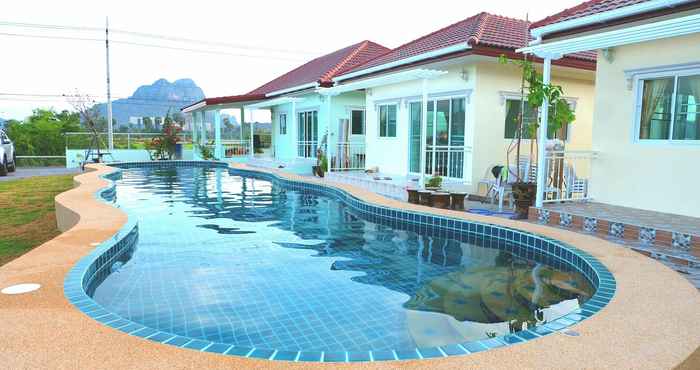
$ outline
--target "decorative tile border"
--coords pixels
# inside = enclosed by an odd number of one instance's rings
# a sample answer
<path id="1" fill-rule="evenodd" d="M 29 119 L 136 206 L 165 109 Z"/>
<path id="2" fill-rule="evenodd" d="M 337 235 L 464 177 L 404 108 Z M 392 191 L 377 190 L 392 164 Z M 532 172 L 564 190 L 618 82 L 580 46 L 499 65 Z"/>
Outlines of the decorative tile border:
<path id="1" fill-rule="evenodd" d="M 540 261 L 561 269 L 576 270 L 584 275 L 595 288 L 595 294 L 579 308 L 549 323 L 523 331 L 498 337 L 456 344 L 411 350 L 340 352 L 289 351 L 259 348 L 250 348 L 180 336 L 156 330 L 128 320 L 105 309 L 90 297 L 91 289 L 109 274 L 111 267 L 115 262 L 128 260 L 138 240 L 138 226 L 132 219 L 110 239 L 102 243 L 74 266 L 64 281 L 64 294 L 73 305 L 92 318 L 106 325 L 126 333 L 153 341 L 189 349 L 220 354 L 281 361 L 334 362 L 381 361 L 421 359 L 462 355 L 520 343 L 561 331 L 596 314 L 610 302 L 616 292 L 616 281 L 608 269 L 590 254 L 557 240 L 511 228 L 424 213 L 388 208 L 363 201 L 343 190 L 328 186 L 287 179 L 268 173 L 249 170 L 229 169 L 230 173 L 247 175 L 279 183 L 288 188 L 318 193 L 339 199 L 365 219 L 390 226 L 443 237 L 459 239 L 485 247 L 503 250 L 533 260 Z M 160 162 L 138 162 L 109 164 L 122 169 L 141 167 L 212 167 L 227 168 L 228 164 L 220 162 L 185 161 L 164 161 Z M 107 202 L 113 201 L 116 195 L 114 181 L 122 174 L 118 170 L 102 177 L 113 182 L 95 195 Z"/>
<path id="2" fill-rule="evenodd" d="M 652 228 L 652 227 L 629 224 L 591 217 L 573 215 L 573 221 L 569 225 L 568 217 L 572 215 L 557 211 L 531 207 L 528 218 L 541 224 L 551 224 L 597 235 L 604 238 L 609 237 L 631 242 L 638 242 L 643 246 L 659 248 L 659 253 L 654 254 L 662 257 L 680 261 L 681 265 L 695 265 L 700 264 L 700 236 L 693 235 Z M 578 225 L 576 219 L 583 218 L 582 224 Z"/>

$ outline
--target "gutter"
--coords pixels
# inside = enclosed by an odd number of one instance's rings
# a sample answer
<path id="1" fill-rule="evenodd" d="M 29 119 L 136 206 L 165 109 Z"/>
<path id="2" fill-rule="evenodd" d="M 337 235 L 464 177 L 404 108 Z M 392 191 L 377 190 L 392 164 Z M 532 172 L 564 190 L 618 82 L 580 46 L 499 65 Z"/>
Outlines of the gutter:
<path id="1" fill-rule="evenodd" d="M 335 77 L 332 80 L 337 83 L 349 79 L 397 67 L 404 65 L 453 53 L 466 50 L 471 49 L 469 43 L 465 42 L 421 54 L 389 63 L 382 64 L 350 73 Z"/>
<path id="2" fill-rule="evenodd" d="M 315 88 L 319 87 L 319 83 L 317 82 L 312 82 L 310 83 L 304 84 L 280 90 L 273 91 L 266 94 L 264 94 L 268 97 L 270 97 L 280 95 L 287 93 L 303 90 L 311 88 Z"/>
<path id="3" fill-rule="evenodd" d="M 602 23 L 616 19 L 623 18 L 653 11 L 666 8 L 670 8 L 695 1 L 696 0 L 652 0 L 650 1 L 628 6 L 614 10 L 606 11 L 600 13 L 535 28 L 530 31 L 532 36 L 536 39 L 534 42 L 541 42 L 542 37 L 548 34 L 556 33 L 589 25 Z"/>

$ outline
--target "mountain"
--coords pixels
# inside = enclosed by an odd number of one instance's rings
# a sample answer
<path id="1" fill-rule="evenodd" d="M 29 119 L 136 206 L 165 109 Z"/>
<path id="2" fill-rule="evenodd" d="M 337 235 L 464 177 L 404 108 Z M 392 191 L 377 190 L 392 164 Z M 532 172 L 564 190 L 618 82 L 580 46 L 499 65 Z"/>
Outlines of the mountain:
<path id="1" fill-rule="evenodd" d="M 193 79 L 180 79 L 171 83 L 164 79 L 160 79 L 149 85 L 144 85 L 137 88 L 133 95 L 125 99 L 119 99 L 112 102 L 113 117 L 116 121 L 118 125 L 125 125 L 129 123 L 130 117 L 164 117 L 170 109 L 171 114 L 177 112 L 184 106 L 191 104 L 204 98 L 205 96 L 203 90 L 194 83 Z M 106 103 L 100 103 L 95 105 L 99 112 L 103 117 L 107 116 L 107 108 Z"/>

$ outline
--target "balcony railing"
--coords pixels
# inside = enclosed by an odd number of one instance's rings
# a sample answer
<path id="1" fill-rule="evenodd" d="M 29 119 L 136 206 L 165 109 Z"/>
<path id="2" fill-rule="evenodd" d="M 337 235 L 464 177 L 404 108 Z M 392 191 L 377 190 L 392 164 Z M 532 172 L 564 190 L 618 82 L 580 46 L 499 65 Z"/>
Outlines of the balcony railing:
<path id="1" fill-rule="evenodd" d="M 458 179 L 463 179 L 465 172 L 465 160 L 468 164 L 471 161 L 466 161 L 466 157 L 471 155 L 471 147 L 459 146 L 432 146 L 428 145 L 426 153 L 426 173 L 443 177 Z"/>
<path id="2" fill-rule="evenodd" d="M 332 171 L 344 171 L 363 170 L 365 169 L 366 147 L 362 141 L 357 143 L 338 143 L 337 145 L 331 161 L 331 167 Z"/>
<path id="3" fill-rule="evenodd" d="M 546 169 L 547 185 L 545 189 L 545 198 L 544 202 L 557 202 L 562 201 L 585 200 L 590 199 L 589 189 L 590 187 L 592 162 L 597 159 L 599 153 L 592 151 L 549 151 L 546 156 Z"/>
<path id="4" fill-rule="evenodd" d="M 250 140 L 223 140 L 222 143 L 224 158 L 233 158 L 237 157 L 248 156 L 250 153 L 249 146 L 250 148 Z M 214 150 L 213 146 L 212 144 L 212 150 Z"/>
<path id="5" fill-rule="evenodd" d="M 318 146 L 318 141 L 297 141 L 297 153 L 298 157 L 307 158 L 316 158 L 316 153 Z"/>

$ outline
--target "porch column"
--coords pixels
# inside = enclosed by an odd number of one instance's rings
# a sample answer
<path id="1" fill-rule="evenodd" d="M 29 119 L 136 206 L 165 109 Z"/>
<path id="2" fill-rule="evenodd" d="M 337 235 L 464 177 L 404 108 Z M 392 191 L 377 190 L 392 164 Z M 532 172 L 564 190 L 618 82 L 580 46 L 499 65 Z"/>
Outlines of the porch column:
<path id="1" fill-rule="evenodd" d="M 253 120 L 251 119 L 250 126 L 250 136 L 249 141 L 251 150 L 250 151 L 250 156 L 252 159 L 255 155 L 254 140 L 254 124 Z M 252 119 L 252 112 L 251 110 L 251 117 Z"/>
<path id="2" fill-rule="evenodd" d="M 298 157 L 298 134 L 297 121 L 296 106 L 296 102 L 292 100 L 291 105 L 291 125 L 293 142 L 292 143 L 293 149 L 293 153 L 292 158 Z"/>
<path id="3" fill-rule="evenodd" d="M 201 144 L 203 145 L 207 145 L 207 133 L 205 120 L 205 116 L 206 112 L 202 111 L 201 113 L 200 111 L 200 120 Z"/>
<path id="4" fill-rule="evenodd" d="M 421 124 L 420 154 L 420 172 L 419 187 L 423 188 L 425 184 L 426 149 L 427 129 L 428 92 L 427 91 L 427 79 L 422 79 L 422 91 Z"/>
<path id="5" fill-rule="evenodd" d="M 332 168 L 331 164 L 332 154 L 333 147 L 331 139 L 332 133 L 332 96 L 328 94 L 327 99 L 327 115 L 328 117 L 326 131 L 327 132 L 326 139 L 326 156 L 328 165 L 327 172 L 331 172 L 331 168 Z"/>
<path id="6" fill-rule="evenodd" d="M 549 102 L 546 96 L 541 107 L 540 124 L 538 134 L 537 180 L 536 207 L 542 207 L 545 195 L 545 191 L 547 179 L 546 162 L 546 153 L 547 133 Z M 543 69 L 543 84 L 548 85 L 551 79 L 551 57 L 545 57 Z"/>
<path id="7" fill-rule="evenodd" d="M 192 142 L 194 146 L 197 142 L 197 127 L 196 116 L 196 112 L 194 112 L 190 114 L 191 122 L 191 126 Z"/>
<path id="8" fill-rule="evenodd" d="M 221 139 L 221 119 L 220 110 L 215 110 L 214 113 L 215 146 L 214 155 L 217 160 L 223 160 L 223 149 Z"/>
<path id="9" fill-rule="evenodd" d="M 245 118 L 245 112 L 243 107 L 241 107 L 240 110 L 240 124 L 239 139 L 240 143 L 243 143 L 243 133 Z"/>

